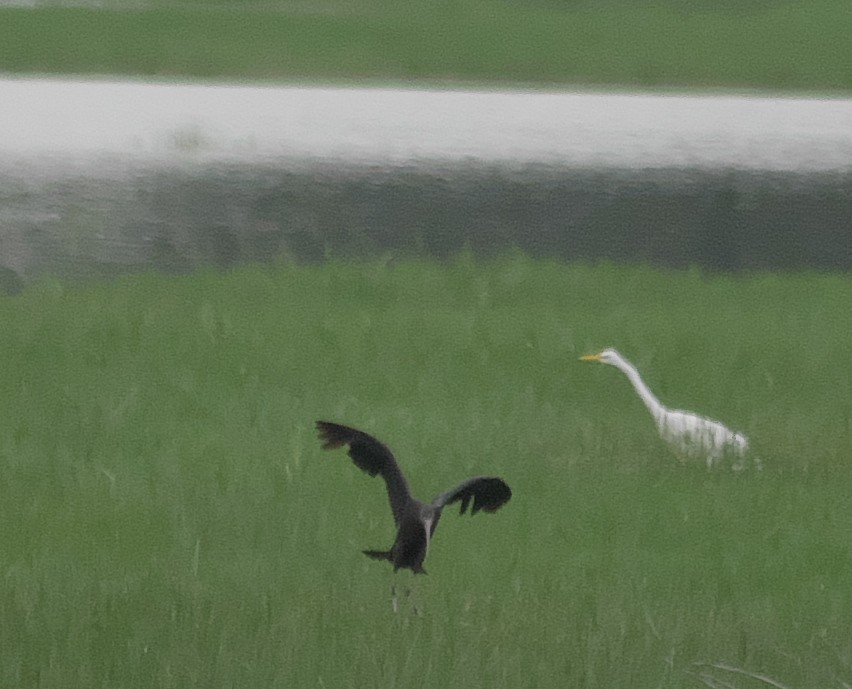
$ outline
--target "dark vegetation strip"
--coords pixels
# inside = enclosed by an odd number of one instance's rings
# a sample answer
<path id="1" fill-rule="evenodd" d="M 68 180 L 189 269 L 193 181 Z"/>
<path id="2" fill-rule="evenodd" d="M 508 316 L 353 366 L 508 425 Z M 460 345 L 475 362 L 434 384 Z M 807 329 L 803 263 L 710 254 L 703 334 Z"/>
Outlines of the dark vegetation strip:
<path id="1" fill-rule="evenodd" d="M 571 261 L 608 261 L 682 268 L 693 265 L 710 271 L 817 270 L 852 270 L 852 236 L 847 229 L 852 210 L 850 174 L 755 173 L 730 170 L 597 171 L 529 166 L 513 170 L 501 166 L 360 168 L 316 164 L 300 170 L 241 165 L 198 171 L 152 169 L 96 180 L 61 177 L 24 188 L 11 176 L 0 176 L 0 201 L 7 210 L 6 245 L 3 257 L 9 292 L 41 274 L 88 278 L 150 268 L 183 273 L 205 265 L 226 266 L 282 258 L 302 263 L 318 262 L 330 257 L 427 257 L 445 259 L 467 250 L 484 257 L 515 248 L 531 256 Z M 91 200 L 84 210 L 77 201 L 82 196 Z"/>
<path id="2" fill-rule="evenodd" d="M 852 10 L 846 0 L 818 0 L 808 3 L 778 2 L 751 3 L 746 11 L 739 4 L 698 2 L 640 3 L 467 2 L 425 3 L 415 6 L 376 2 L 342 6 L 319 3 L 291 8 L 290 12 L 263 11 L 253 4 L 248 12 L 213 3 L 130 10 L 100 10 L 66 7 L 0 8 L 0 71 L 26 73 L 93 74 L 273 80 L 340 79 L 510 82 L 661 87 L 763 88 L 808 91 L 852 91 L 848 36 L 852 34 Z"/>

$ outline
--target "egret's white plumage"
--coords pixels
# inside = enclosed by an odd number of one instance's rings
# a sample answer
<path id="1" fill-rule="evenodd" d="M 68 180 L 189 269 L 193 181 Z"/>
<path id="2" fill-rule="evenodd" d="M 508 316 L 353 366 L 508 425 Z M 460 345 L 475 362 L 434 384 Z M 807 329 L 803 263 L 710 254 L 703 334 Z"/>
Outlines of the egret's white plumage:
<path id="1" fill-rule="evenodd" d="M 625 374 L 652 415 L 660 435 L 677 453 L 690 458 L 704 457 L 709 467 L 727 455 L 740 461 L 748 450 L 748 440 L 742 433 L 732 431 L 719 422 L 694 413 L 680 410 L 672 410 L 662 405 L 641 378 L 636 368 L 615 349 L 609 348 L 599 353 L 581 357 L 581 361 L 595 361 L 615 366 Z"/>

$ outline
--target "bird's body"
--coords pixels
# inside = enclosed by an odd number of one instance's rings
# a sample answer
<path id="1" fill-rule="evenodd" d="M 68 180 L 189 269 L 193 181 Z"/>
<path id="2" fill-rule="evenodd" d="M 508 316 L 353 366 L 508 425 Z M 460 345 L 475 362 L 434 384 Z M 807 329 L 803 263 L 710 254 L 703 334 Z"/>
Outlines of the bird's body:
<path id="1" fill-rule="evenodd" d="M 439 513 L 436 518 L 435 509 L 430 505 L 413 498 L 400 519 L 396 524 L 397 532 L 395 540 L 389 551 L 367 550 L 363 552 L 370 557 L 381 560 L 387 560 L 393 564 L 395 570 L 406 568 L 410 569 L 415 573 L 425 573 L 423 563 L 428 553 L 429 543 L 437 525 Z"/>
<path id="2" fill-rule="evenodd" d="M 596 354 L 580 357 L 584 361 L 594 361 L 612 365 L 621 370 L 627 377 L 653 417 L 659 434 L 678 454 L 690 458 L 704 458 L 710 467 L 728 454 L 740 460 L 748 450 L 748 439 L 741 433 L 732 431 L 721 423 L 698 414 L 686 411 L 669 409 L 661 404 L 642 379 L 635 367 L 615 350 L 610 348 Z"/>
<path id="3" fill-rule="evenodd" d="M 404 568 L 410 569 L 415 573 L 424 573 L 423 564 L 432 538 L 444 507 L 458 501 L 462 502 L 460 512 L 464 513 L 471 502 L 471 515 L 479 511 L 494 512 L 511 498 L 511 489 L 502 479 L 494 477 L 474 477 L 436 496 L 429 504 L 412 497 L 406 479 L 390 450 L 378 440 L 359 430 L 331 422 L 317 421 L 317 427 L 324 449 L 334 449 L 345 445 L 349 446 L 349 455 L 357 466 L 373 476 L 380 475 L 385 481 L 397 531 L 394 543 L 388 551 L 368 550 L 363 552 L 371 558 L 391 561 L 395 571 Z"/>

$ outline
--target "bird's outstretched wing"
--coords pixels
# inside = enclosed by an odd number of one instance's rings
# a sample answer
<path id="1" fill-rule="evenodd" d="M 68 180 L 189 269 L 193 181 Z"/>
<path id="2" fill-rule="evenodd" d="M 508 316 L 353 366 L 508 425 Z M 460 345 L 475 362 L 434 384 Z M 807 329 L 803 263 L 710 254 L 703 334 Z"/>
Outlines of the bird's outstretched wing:
<path id="1" fill-rule="evenodd" d="M 431 504 L 435 507 L 440 509 L 457 501 L 461 501 L 460 514 L 464 514 L 472 500 L 471 515 L 476 514 L 480 509 L 489 512 L 494 512 L 505 504 L 511 497 L 512 493 L 510 487 L 499 477 L 475 477 L 469 479 L 437 496 Z"/>
<path id="2" fill-rule="evenodd" d="M 406 480 L 391 451 L 382 443 L 368 434 L 350 427 L 326 421 L 317 421 L 316 426 L 323 444 L 323 449 L 335 449 L 349 444 L 349 455 L 358 467 L 372 476 L 381 475 L 385 482 L 395 523 L 399 523 L 406 504 L 410 501 L 410 491 Z"/>

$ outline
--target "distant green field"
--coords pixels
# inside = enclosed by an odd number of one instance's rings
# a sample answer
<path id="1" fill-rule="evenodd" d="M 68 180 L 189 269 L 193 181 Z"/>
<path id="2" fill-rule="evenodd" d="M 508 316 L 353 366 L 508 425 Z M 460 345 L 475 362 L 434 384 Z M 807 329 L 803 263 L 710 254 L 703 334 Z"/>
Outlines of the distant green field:
<path id="1" fill-rule="evenodd" d="M 189 3 L 146 3 L 133 10 L 120 1 L 102 9 L 49 6 L 0 9 L 0 71 L 286 81 L 309 80 L 439 83 L 502 83 L 659 88 L 753 88 L 827 92 L 852 90 L 852 5 L 846 0 L 747 0 L 568 1 L 546 0 L 429 0 L 415 3 L 384 0 L 242 3 L 205 0 Z"/>
<path id="2" fill-rule="evenodd" d="M 645 268 L 585 267 L 508 256 L 491 261 L 415 262 L 256 267 L 180 277 L 146 274 L 71 289 L 47 278 L 0 302 L 0 497 L 2 585 L 0 639 L 0 685 L 20 687 L 601 687 L 758 687 L 839 688 L 852 684 L 852 500 L 852 371 L 847 350 L 852 324 L 852 282 L 848 277 L 807 274 L 713 277 Z M 513 486 L 514 499 L 495 515 L 444 516 L 429 555 L 427 577 L 399 574 L 423 615 L 407 600 L 397 615 L 390 610 L 391 568 L 362 556 L 361 548 L 389 546 L 393 529 L 382 484 L 354 468 L 343 451 L 321 452 L 312 427 L 318 417 L 346 422 L 372 432 L 395 449 L 417 494 L 427 498 L 473 473 L 498 473 Z M 577 356 L 612 344 L 633 360 L 664 402 L 710 415 L 748 433 L 765 469 L 739 472 L 679 464 L 656 437 L 650 418 L 618 370 L 579 362 Z"/>

